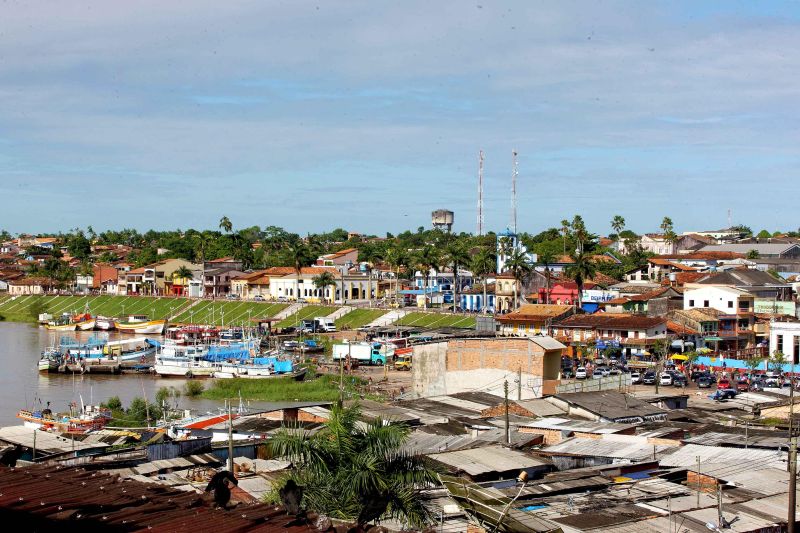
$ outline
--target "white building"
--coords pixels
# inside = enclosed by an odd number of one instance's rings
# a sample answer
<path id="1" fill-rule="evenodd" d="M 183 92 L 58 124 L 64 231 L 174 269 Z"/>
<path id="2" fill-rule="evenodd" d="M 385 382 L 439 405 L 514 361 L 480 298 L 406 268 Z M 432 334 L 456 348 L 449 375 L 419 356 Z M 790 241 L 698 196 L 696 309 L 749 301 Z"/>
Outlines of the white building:
<path id="1" fill-rule="evenodd" d="M 379 278 L 366 273 L 360 274 L 348 273 L 343 276 L 337 268 L 329 267 L 303 267 L 300 274 L 292 273 L 277 277 L 270 277 L 269 291 L 271 299 L 285 298 L 289 300 L 295 300 L 301 298 L 314 302 L 320 301 L 324 298 L 328 302 L 345 302 L 353 300 L 366 300 L 377 297 Z M 325 293 L 314 284 L 314 278 L 324 272 L 328 272 L 333 276 L 335 284 L 325 288 Z"/>
<path id="2" fill-rule="evenodd" d="M 770 325 L 769 353 L 774 354 L 777 350 L 785 355 L 785 360 L 789 363 L 800 364 L 800 322 L 782 322 L 772 321 Z"/>
<path id="3" fill-rule="evenodd" d="M 748 292 L 737 288 L 721 286 L 708 286 L 688 289 L 684 293 L 684 310 L 699 308 L 713 308 L 725 314 L 734 315 L 741 313 L 753 313 L 755 296 Z"/>

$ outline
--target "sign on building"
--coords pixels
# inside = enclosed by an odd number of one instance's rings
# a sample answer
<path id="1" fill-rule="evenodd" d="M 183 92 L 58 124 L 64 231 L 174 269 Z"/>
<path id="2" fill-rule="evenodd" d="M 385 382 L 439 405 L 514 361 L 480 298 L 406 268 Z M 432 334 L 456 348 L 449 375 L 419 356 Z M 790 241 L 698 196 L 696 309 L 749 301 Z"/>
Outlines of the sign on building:
<path id="1" fill-rule="evenodd" d="M 584 290 L 582 294 L 582 302 L 592 302 L 597 303 L 606 302 L 613 299 L 618 297 L 618 293 L 614 291 L 597 290 L 592 289 L 588 290 Z"/>
<path id="2" fill-rule="evenodd" d="M 793 302 L 781 301 L 777 301 L 770 299 L 755 299 L 754 304 L 754 313 L 775 314 L 781 314 L 793 316 L 797 316 L 796 304 Z"/>

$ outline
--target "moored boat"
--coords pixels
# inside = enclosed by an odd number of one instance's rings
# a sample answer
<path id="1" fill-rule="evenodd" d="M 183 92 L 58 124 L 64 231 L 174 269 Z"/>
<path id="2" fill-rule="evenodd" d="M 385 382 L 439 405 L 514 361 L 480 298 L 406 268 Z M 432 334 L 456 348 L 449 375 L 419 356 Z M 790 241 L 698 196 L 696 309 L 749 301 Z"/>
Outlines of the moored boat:
<path id="1" fill-rule="evenodd" d="M 70 315 L 62 315 L 61 317 L 49 321 L 45 324 L 45 328 L 50 331 L 75 331 L 78 325 L 72 321 Z"/>
<path id="2" fill-rule="evenodd" d="M 115 329 L 115 320 L 116 319 L 102 316 L 97 316 L 95 320 L 95 326 L 98 330 L 105 331 L 109 331 Z"/>
<path id="3" fill-rule="evenodd" d="M 129 315 L 127 322 L 117 321 L 115 323 L 116 329 L 123 333 L 148 334 L 162 334 L 166 325 L 166 320 L 149 320 L 147 316 L 143 315 Z"/>
<path id="4" fill-rule="evenodd" d="M 24 426 L 35 429 L 65 433 L 83 434 L 95 430 L 102 429 L 112 418 L 111 411 L 97 406 L 83 406 L 79 412 L 74 402 L 70 407 L 70 413 L 56 414 L 50 410 L 48 401 L 48 407 L 40 410 L 21 410 L 17 413 L 17 417 L 23 420 Z"/>
<path id="5" fill-rule="evenodd" d="M 47 350 L 43 351 L 38 363 L 38 368 L 39 372 L 56 372 L 61 364 L 63 356 L 62 352 L 56 348 L 48 348 Z"/>

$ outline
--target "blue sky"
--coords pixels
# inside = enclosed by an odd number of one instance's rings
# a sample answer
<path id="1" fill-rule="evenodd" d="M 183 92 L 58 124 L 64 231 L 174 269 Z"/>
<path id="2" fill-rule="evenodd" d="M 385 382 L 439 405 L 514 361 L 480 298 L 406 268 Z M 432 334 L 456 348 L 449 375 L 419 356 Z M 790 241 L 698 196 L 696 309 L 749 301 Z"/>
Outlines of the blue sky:
<path id="1" fill-rule="evenodd" d="M 457 231 L 475 231 L 478 149 L 485 151 L 486 227 L 499 231 L 509 223 L 511 150 L 519 151 L 519 228 L 535 233 L 579 212 L 595 232 L 608 232 L 611 216 L 621 213 L 634 231 L 654 231 L 667 214 L 681 231 L 724 227 L 731 208 L 734 222 L 770 229 L 797 229 L 800 103 L 800 4 L 763 2 L 373 2 L 145 2 L 15 2 L 0 7 L 0 229 L 43 232 L 72 228 L 214 228 L 224 214 L 238 227 L 279 225 L 300 233 L 336 228 L 379 234 L 428 225 L 433 208 L 454 209 Z"/>

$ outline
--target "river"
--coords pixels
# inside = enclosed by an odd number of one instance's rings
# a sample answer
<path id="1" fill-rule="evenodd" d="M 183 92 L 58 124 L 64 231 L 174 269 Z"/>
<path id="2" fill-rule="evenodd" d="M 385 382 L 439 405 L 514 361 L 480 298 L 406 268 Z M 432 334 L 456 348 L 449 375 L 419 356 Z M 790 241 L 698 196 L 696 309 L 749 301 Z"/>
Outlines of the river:
<path id="1" fill-rule="evenodd" d="M 48 331 L 41 327 L 22 323 L 0 322 L 0 426 L 16 425 L 22 422 L 16 418 L 17 411 L 24 408 L 30 409 L 44 405 L 50 400 L 52 410 L 59 412 L 67 411 L 70 402 L 100 403 L 113 396 L 119 396 L 125 406 L 134 398 L 143 396 L 154 402 L 155 393 L 160 387 L 169 386 L 182 390 L 186 379 L 167 379 L 145 374 L 103 375 L 89 375 L 51 374 L 38 372 L 38 360 L 42 351 L 49 346 L 57 345 L 62 336 L 67 335 L 87 341 L 92 335 L 103 336 L 113 339 L 120 337 L 117 333 L 93 332 L 69 333 Z M 217 411 L 223 402 L 181 396 L 177 401 L 180 408 L 197 410 L 201 412 Z"/>

